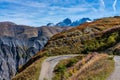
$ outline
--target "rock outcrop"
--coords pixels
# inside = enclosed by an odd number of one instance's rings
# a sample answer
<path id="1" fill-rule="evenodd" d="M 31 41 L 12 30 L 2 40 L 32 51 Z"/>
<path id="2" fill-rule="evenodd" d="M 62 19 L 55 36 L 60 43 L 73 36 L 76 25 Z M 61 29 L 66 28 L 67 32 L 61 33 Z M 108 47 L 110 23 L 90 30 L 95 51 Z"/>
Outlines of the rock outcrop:
<path id="1" fill-rule="evenodd" d="M 44 47 L 44 46 L 52 35 L 53 35 L 64 30 L 68 29 L 70 28 L 53 27 L 36 27 L 38 28 L 34 27 L 26 26 L 22 25 L 18 25 L 14 23 L 10 22 L 0 22 L 0 80 L 10 80 L 12 76 L 14 76 L 16 73 L 18 69 L 19 68 L 24 64 L 36 53 Z"/>

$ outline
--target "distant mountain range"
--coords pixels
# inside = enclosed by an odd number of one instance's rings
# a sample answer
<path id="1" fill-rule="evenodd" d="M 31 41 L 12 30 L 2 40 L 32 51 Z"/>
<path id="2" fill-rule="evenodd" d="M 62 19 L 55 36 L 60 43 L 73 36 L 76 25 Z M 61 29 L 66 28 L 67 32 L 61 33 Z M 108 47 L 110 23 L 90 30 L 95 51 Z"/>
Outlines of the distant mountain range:
<path id="1" fill-rule="evenodd" d="M 72 20 L 68 18 L 64 19 L 63 21 L 56 23 L 58 24 L 50 23 L 49 23 L 45 26 L 50 26 L 51 27 L 56 26 L 61 27 L 65 27 L 72 26 L 70 27 L 79 26 L 81 24 L 82 24 L 86 22 L 90 22 L 93 21 L 89 18 L 82 18 L 79 20 L 73 21 L 72 23 Z"/>

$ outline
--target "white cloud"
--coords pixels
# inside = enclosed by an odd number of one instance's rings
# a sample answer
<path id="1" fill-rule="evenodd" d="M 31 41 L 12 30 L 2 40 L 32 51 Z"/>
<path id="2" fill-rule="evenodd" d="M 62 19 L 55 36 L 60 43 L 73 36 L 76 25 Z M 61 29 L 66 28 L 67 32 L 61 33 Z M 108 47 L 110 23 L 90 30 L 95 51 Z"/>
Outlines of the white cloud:
<path id="1" fill-rule="evenodd" d="M 104 0 L 100 0 L 100 10 L 103 11 L 105 10 L 105 5 Z"/>
<path id="2" fill-rule="evenodd" d="M 106 0 L 94 0 L 91 2 L 90 2 L 87 0 L 0 0 L 0 4 L 4 3 L 2 2 L 10 3 L 7 5 L 0 5 L 0 21 L 7 20 L 22 24 L 31 25 L 40 25 L 47 24 L 49 22 L 58 22 L 62 20 L 67 17 L 74 19 L 77 19 L 83 17 L 94 17 L 101 16 L 99 17 L 106 15 L 105 13 L 108 13 L 107 11 L 107 7 L 108 7 L 106 2 L 103 2 Z M 113 5 L 113 8 L 115 12 L 116 10 L 116 6 L 117 0 L 115 0 L 113 4 L 113 2 L 109 5 Z M 111 13 L 107 14 L 109 15 Z"/>
<path id="3" fill-rule="evenodd" d="M 83 0 L 85 4 L 83 5 L 86 5 L 91 8 L 94 12 L 97 12 L 97 9 L 93 7 L 93 5 L 89 3 L 85 0 Z"/>
<path id="4" fill-rule="evenodd" d="M 117 0 L 114 0 L 113 7 L 114 12 L 116 12 L 116 6 Z"/>

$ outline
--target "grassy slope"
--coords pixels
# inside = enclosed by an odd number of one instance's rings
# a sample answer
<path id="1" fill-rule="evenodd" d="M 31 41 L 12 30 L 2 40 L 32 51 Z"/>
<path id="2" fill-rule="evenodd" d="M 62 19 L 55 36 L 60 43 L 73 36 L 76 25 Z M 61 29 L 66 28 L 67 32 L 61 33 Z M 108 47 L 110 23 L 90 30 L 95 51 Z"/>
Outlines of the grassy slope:
<path id="1" fill-rule="evenodd" d="M 73 58 L 61 61 L 62 62 L 59 62 L 55 69 L 55 75 L 53 79 L 54 80 L 77 80 L 75 79 L 80 80 L 105 80 L 110 74 L 113 70 L 114 68 L 114 63 L 113 59 L 108 57 L 108 55 L 102 54 L 98 55 L 98 54 L 93 57 L 93 58 L 86 62 L 84 62 L 85 57 L 81 59 L 80 57 L 79 57 L 82 63 L 81 66 L 80 63 L 79 63 L 79 67 L 82 66 L 80 67 L 82 68 L 78 68 L 78 70 L 76 64 L 78 64 L 78 62 L 76 62 L 71 66 L 67 67 L 69 66 L 65 66 L 68 65 L 70 62 L 71 64 L 71 61 L 76 59 L 77 58 Z M 100 59 L 95 59 L 95 58 L 99 58 Z M 87 57 L 90 56 L 89 54 Z M 75 67 L 74 68 L 74 69 L 71 68 Z M 80 70 L 81 72 L 81 73 L 79 72 Z M 78 77 L 76 77 L 77 74 Z M 74 75 L 75 73 L 76 75 Z"/>
<path id="2" fill-rule="evenodd" d="M 93 51 L 103 51 L 113 46 L 117 43 L 119 42 L 120 36 L 120 26 L 119 29 L 114 30 L 114 28 L 113 28 L 99 32 L 100 33 L 84 34 L 82 32 L 82 35 L 79 35 L 79 31 L 77 36 L 77 34 L 75 35 L 70 36 L 70 38 L 68 35 L 70 34 L 65 34 L 67 35 L 66 37 L 62 38 L 54 39 L 56 40 L 51 40 L 49 41 L 47 47 L 46 45 L 45 49 L 48 53 L 49 54 L 55 55 L 66 54 L 74 54 L 81 53 L 85 53 Z M 53 53 L 55 54 L 52 54 Z"/>
<path id="3" fill-rule="evenodd" d="M 86 55 L 83 54 L 83 55 L 81 54 L 81 55 L 69 59 L 62 60 L 55 66 L 54 73 L 55 73 L 55 76 L 53 77 L 53 80 L 60 80 L 61 76 L 64 77 L 65 75 L 68 76 L 69 75 L 69 73 L 66 73 L 66 74 L 63 73 L 67 72 L 70 67 L 74 66 L 78 62 L 84 58 L 85 58 Z M 64 74 L 64 75 L 63 74 Z M 67 75 L 66 75 L 67 74 Z"/>
<path id="4" fill-rule="evenodd" d="M 108 59 L 109 58 L 106 58 L 102 59 L 98 61 L 97 61 L 92 65 L 93 66 L 88 69 L 83 73 L 81 74 L 83 75 L 79 76 L 79 80 L 106 80 L 107 78 L 111 73 L 114 69 L 114 60 Z"/>
<path id="5" fill-rule="evenodd" d="M 40 72 L 42 61 L 47 57 L 42 57 L 42 58 L 36 61 L 24 70 L 18 74 L 14 77 L 13 78 L 12 80 L 38 80 Z"/>
<path id="6" fill-rule="evenodd" d="M 105 51 L 103 50 L 113 46 L 117 43 L 118 43 L 118 39 L 120 39 L 120 33 L 118 28 L 117 30 L 119 31 L 114 30 L 110 32 L 109 31 L 103 32 L 107 29 L 112 28 L 115 26 L 116 26 L 120 25 L 120 17 L 112 17 L 110 18 L 106 18 L 100 19 L 90 23 L 86 23 L 81 25 L 76 28 L 71 29 L 55 35 L 51 38 L 43 50 L 37 54 L 32 58 L 24 65 L 20 71 L 21 76 L 18 76 L 14 78 L 19 79 L 19 77 L 24 77 L 24 75 L 22 75 L 22 73 L 27 72 L 33 72 L 32 69 L 26 69 L 31 66 L 31 65 L 35 67 L 34 61 L 35 62 L 38 64 L 39 64 L 39 60 L 45 55 L 50 56 L 54 55 L 67 54 L 85 53 L 95 51 Z M 28 75 L 29 76 L 32 78 L 34 77 L 28 74 L 26 77 L 26 79 Z"/>

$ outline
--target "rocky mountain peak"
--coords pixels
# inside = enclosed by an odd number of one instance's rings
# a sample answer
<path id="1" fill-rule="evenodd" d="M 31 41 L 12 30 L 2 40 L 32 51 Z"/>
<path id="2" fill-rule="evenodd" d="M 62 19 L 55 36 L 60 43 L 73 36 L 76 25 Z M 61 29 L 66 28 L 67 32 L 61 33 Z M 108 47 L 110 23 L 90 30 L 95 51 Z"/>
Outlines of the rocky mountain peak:
<path id="1" fill-rule="evenodd" d="M 68 25 L 72 23 L 71 19 L 67 18 L 63 20 L 63 24 L 64 22 L 67 26 Z"/>
<path id="2" fill-rule="evenodd" d="M 93 21 L 89 18 L 83 18 L 79 20 L 82 22 L 88 22 Z"/>
<path id="3" fill-rule="evenodd" d="M 89 18 L 82 18 L 78 20 L 76 20 L 72 22 L 73 21 L 69 18 L 65 18 L 63 21 L 59 22 L 58 23 L 54 25 L 53 23 L 49 23 L 45 26 L 54 27 L 52 26 L 65 27 L 72 26 L 70 27 L 78 26 L 83 23 L 87 22 L 91 22 L 92 20 Z"/>

